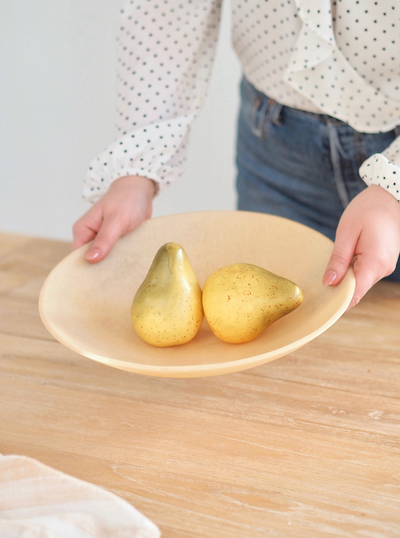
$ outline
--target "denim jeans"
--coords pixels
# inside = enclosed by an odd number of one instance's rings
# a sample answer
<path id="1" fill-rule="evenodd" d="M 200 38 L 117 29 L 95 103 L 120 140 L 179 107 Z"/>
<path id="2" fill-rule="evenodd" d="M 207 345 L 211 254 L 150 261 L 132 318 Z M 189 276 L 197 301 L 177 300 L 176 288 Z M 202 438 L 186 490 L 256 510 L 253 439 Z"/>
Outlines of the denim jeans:
<path id="1" fill-rule="evenodd" d="M 381 152 L 390 145 L 400 133 L 399 127 L 390 132 L 371 134 L 357 132 L 347 124 L 330 116 L 307 112 L 281 105 L 259 91 L 243 78 L 241 85 L 241 105 L 238 123 L 237 154 L 236 160 L 238 172 L 237 181 L 238 209 L 278 215 L 307 225 L 334 240 L 339 219 L 349 202 L 367 186 L 357 172 L 363 161 L 373 154 Z M 400 262 L 389 279 L 400 281 Z"/>

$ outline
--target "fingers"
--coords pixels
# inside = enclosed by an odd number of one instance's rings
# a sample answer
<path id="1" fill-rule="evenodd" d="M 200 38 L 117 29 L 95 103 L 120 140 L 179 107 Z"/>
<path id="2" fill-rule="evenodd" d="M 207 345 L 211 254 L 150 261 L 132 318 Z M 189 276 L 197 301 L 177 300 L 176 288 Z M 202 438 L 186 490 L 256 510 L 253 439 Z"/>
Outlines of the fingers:
<path id="1" fill-rule="evenodd" d="M 103 215 L 103 209 L 94 207 L 81 218 L 77 221 L 73 227 L 73 250 L 74 250 L 94 239 L 90 248 L 85 255 L 86 260 L 95 263 L 100 261 L 107 256 L 117 241 L 121 236 L 125 235 L 127 226 L 127 219 L 123 217 L 123 212 L 113 212 Z"/>
<path id="2" fill-rule="evenodd" d="M 353 265 L 356 281 L 356 287 L 351 301 L 347 310 L 358 304 L 361 299 L 365 294 L 379 279 L 377 276 L 377 263 L 373 256 L 369 252 L 356 254 L 360 251 L 360 236 L 354 232 L 353 234 L 339 226 L 337 232 L 337 237 L 335 243 L 323 280 L 323 285 L 334 286 L 342 281 L 354 259 Z"/>
<path id="3" fill-rule="evenodd" d="M 341 282 L 352 262 L 354 269 L 356 281 L 355 291 L 349 308 L 357 304 L 366 293 L 374 284 L 394 271 L 399 256 L 400 244 L 400 208 L 396 200 L 381 187 L 372 185 L 356 196 L 345 210 L 339 223 L 335 245 L 322 282 L 327 285 L 335 285 Z"/>
<path id="4" fill-rule="evenodd" d="M 155 182 L 147 178 L 139 176 L 124 176 L 113 182 L 108 191 L 103 196 L 73 227 L 74 238 L 73 247 L 75 249 L 92 240 L 92 244 L 85 256 L 88 261 L 95 263 L 102 260 L 107 256 L 118 239 L 137 228 L 145 219 L 151 217 L 152 203 L 155 192 Z"/>
<path id="5" fill-rule="evenodd" d="M 124 235 L 124 226 L 120 219 L 116 218 L 115 214 L 110 214 L 105 216 L 99 231 L 96 236 L 90 248 L 85 256 L 86 260 L 92 263 L 96 263 L 104 259 L 109 253 L 119 238 Z"/>
<path id="6" fill-rule="evenodd" d="M 361 299 L 367 292 L 380 278 L 376 260 L 370 254 L 360 254 L 355 260 L 353 267 L 354 269 L 356 281 L 356 285 L 353 297 L 347 309 L 348 310 L 358 304 Z"/>
<path id="7" fill-rule="evenodd" d="M 101 226 L 102 220 L 102 215 L 100 211 L 97 211 L 95 205 L 73 225 L 73 237 L 72 250 L 75 250 L 95 238 L 97 233 Z"/>
<path id="8" fill-rule="evenodd" d="M 87 227 L 83 225 L 80 227 L 74 227 L 74 233 L 72 246 L 72 250 L 75 250 L 92 240 L 96 235 L 96 231 Z M 76 228 L 76 233 L 75 231 Z"/>
<path id="9" fill-rule="evenodd" d="M 381 279 L 390 274 L 395 268 L 397 258 L 398 254 L 396 249 L 392 247 L 395 241 L 389 241 L 390 248 L 383 242 L 379 233 L 374 229 L 365 228 L 358 234 L 354 233 L 350 233 L 339 226 L 336 240 L 333 251 L 324 276 L 323 283 L 326 285 L 337 285 L 344 277 L 352 262 L 355 275 L 356 283 L 354 294 L 347 310 L 358 304 L 362 297 L 367 293 L 369 289 Z M 390 235 L 386 229 L 386 236 Z"/>
<path id="10" fill-rule="evenodd" d="M 356 250 L 357 243 L 359 238 L 359 234 L 356 230 L 350 231 L 339 225 L 335 242 L 332 253 L 323 278 L 323 284 L 329 286 L 339 284 L 343 279 L 352 263 Z"/>

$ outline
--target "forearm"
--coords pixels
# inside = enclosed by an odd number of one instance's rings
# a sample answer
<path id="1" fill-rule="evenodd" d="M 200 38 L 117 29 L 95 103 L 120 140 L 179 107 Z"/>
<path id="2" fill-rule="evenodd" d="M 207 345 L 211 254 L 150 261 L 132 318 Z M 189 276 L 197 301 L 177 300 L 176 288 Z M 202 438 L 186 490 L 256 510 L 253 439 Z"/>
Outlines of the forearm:
<path id="1" fill-rule="evenodd" d="M 145 176 L 157 182 L 160 190 L 181 175 L 186 157 L 186 149 L 190 126 L 201 108 L 206 94 L 217 41 L 220 12 L 220 0 L 198 0 L 188 3 L 182 3 L 175 0 L 158 6 L 142 0 L 126 2 L 121 14 L 118 38 L 119 56 L 118 65 L 117 140 L 92 162 L 86 178 L 84 197 L 91 202 L 96 201 L 118 177 L 132 175 Z"/>

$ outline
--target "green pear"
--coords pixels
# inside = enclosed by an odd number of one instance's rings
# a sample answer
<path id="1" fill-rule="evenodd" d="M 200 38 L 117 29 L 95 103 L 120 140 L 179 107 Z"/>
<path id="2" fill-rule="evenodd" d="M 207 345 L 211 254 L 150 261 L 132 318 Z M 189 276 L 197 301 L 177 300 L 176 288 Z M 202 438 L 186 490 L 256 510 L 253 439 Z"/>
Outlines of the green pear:
<path id="1" fill-rule="evenodd" d="M 181 345 L 187 343 L 195 337 L 199 330 L 204 316 L 202 306 L 202 292 L 186 253 L 180 245 L 171 242 L 165 244 L 158 250 L 147 275 L 137 292 L 133 300 L 131 314 L 133 325 L 138 335 L 147 343 L 157 347 L 163 347 Z"/>
<path id="2" fill-rule="evenodd" d="M 220 268 L 207 279 L 203 289 L 203 307 L 205 316 L 214 334 L 223 341 L 234 344 L 248 342 L 260 335 L 272 323 L 293 311 L 302 303 L 303 297 L 302 290 L 293 282 L 255 265 L 240 263 Z"/>

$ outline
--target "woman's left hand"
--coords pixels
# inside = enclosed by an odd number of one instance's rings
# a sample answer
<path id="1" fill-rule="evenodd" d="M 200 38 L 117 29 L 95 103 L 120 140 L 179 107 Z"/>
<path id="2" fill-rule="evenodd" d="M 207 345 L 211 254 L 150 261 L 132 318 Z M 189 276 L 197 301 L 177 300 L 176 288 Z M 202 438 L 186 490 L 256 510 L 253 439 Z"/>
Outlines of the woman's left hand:
<path id="1" fill-rule="evenodd" d="M 389 193 L 379 186 L 371 185 L 354 198 L 344 212 L 338 225 L 334 247 L 323 280 L 324 285 L 336 285 L 340 283 L 352 263 L 355 272 L 356 284 L 355 291 L 349 309 L 357 304 L 372 286 L 381 279 L 391 274 L 395 269 L 400 251 L 400 203 Z"/>

